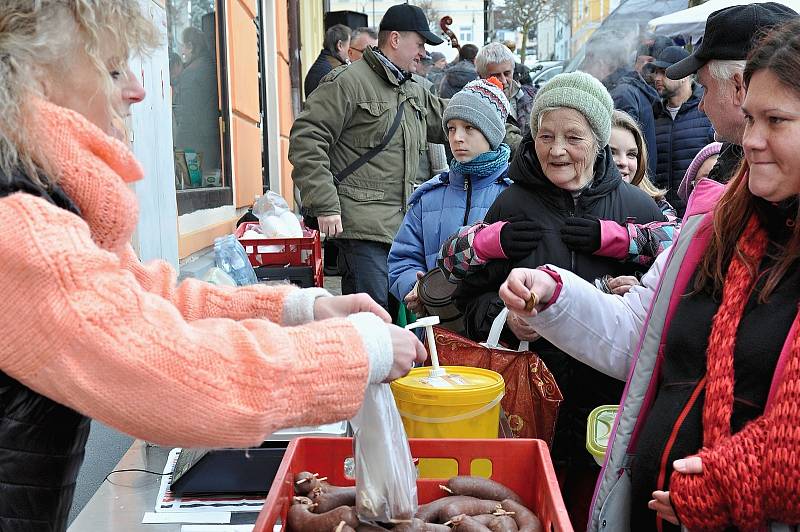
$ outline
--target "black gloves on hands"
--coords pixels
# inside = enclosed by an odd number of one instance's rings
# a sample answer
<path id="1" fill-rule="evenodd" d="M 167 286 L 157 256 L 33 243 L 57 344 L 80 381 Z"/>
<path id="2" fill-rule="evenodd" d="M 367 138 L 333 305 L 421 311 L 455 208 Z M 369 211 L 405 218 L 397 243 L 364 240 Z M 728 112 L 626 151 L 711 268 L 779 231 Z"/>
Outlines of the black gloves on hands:
<path id="1" fill-rule="evenodd" d="M 601 228 L 599 220 L 595 217 L 588 216 L 584 217 L 568 217 L 561 229 L 561 238 L 568 248 L 574 251 L 591 254 L 599 250 L 601 245 Z"/>
<path id="2" fill-rule="evenodd" d="M 500 233 L 500 243 L 503 251 L 507 258 L 513 260 L 520 260 L 529 256 L 531 252 L 536 249 L 542 237 L 542 227 L 537 223 L 518 216 L 508 218 L 508 222 L 503 226 Z"/>

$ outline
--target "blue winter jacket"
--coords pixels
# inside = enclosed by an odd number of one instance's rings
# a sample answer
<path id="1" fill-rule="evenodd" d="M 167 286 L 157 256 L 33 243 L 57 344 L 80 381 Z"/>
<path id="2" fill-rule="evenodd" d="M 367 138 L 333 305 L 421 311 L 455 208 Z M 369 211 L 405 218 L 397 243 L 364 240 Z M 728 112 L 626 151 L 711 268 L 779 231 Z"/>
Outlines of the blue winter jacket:
<path id="1" fill-rule="evenodd" d="M 402 301 L 417 282 L 416 271 L 426 272 L 436 267 L 436 259 L 442 243 L 461 227 L 483 219 L 496 197 L 513 183 L 507 177 L 507 167 L 486 177 L 472 178 L 451 171 L 440 174 L 422 184 L 409 198 L 409 208 L 391 247 L 388 258 L 389 292 Z"/>
<path id="2" fill-rule="evenodd" d="M 713 128 L 709 119 L 698 107 L 704 91 L 699 85 L 694 88 L 693 95 L 680 108 L 674 119 L 664 105 L 656 113 L 656 139 L 658 154 L 658 161 L 653 182 L 656 186 L 667 190 L 666 200 L 677 210 L 679 218 L 683 216 L 687 203 L 678 197 L 677 191 L 685 173 L 696 154 L 709 143 L 713 141 Z"/>
<path id="3" fill-rule="evenodd" d="M 615 109 L 625 111 L 637 121 L 642 131 L 648 150 L 648 165 L 650 169 L 656 168 L 657 162 L 657 148 L 655 132 L 655 125 L 654 106 L 658 105 L 660 98 L 658 92 L 644 81 L 642 77 L 635 70 L 618 69 L 603 81 L 613 99 Z"/>

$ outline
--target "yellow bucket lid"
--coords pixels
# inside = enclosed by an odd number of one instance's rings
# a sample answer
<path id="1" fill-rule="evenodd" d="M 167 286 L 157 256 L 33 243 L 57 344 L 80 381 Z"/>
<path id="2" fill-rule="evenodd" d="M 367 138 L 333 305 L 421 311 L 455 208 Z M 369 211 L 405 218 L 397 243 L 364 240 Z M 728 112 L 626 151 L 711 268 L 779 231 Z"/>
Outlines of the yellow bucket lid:
<path id="1" fill-rule="evenodd" d="M 602 465 L 607 448 L 608 442 L 616 415 L 618 410 L 618 405 L 603 405 L 594 409 L 589 415 L 587 425 L 586 448 L 594 457 L 597 462 Z"/>
<path id="2" fill-rule="evenodd" d="M 463 405 L 484 403 L 492 401 L 500 394 L 504 393 L 505 384 L 501 374 L 486 369 L 460 366 L 446 366 L 447 374 L 441 377 L 430 377 L 431 367 L 420 367 L 412 369 L 407 376 L 396 380 L 391 383 L 391 387 L 396 399 L 420 404 L 445 406 L 450 405 Z"/>

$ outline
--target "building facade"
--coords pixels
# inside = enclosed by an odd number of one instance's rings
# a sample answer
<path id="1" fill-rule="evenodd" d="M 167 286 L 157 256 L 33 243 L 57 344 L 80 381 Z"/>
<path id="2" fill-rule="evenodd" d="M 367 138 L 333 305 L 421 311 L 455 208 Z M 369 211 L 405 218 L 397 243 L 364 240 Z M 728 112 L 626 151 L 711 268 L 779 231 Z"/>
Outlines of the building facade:
<path id="1" fill-rule="evenodd" d="M 620 0 L 572 0 L 572 7 L 571 34 L 571 55 L 575 54 L 612 11 L 620 4 Z"/>

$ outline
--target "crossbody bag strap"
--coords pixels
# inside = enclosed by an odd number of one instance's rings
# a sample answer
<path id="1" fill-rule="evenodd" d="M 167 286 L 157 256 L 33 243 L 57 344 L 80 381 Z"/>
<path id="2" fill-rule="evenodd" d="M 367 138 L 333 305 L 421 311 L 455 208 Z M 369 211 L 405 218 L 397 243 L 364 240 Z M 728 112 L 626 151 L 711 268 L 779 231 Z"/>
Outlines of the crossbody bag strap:
<path id="1" fill-rule="evenodd" d="M 366 152 L 340 172 L 333 176 L 335 184 L 338 187 L 345 178 L 362 166 L 386 147 L 393 137 L 400 125 L 404 112 L 404 107 L 405 101 L 402 101 L 398 107 L 397 113 L 389 129 L 379 145 L 372 148 Z"/>

